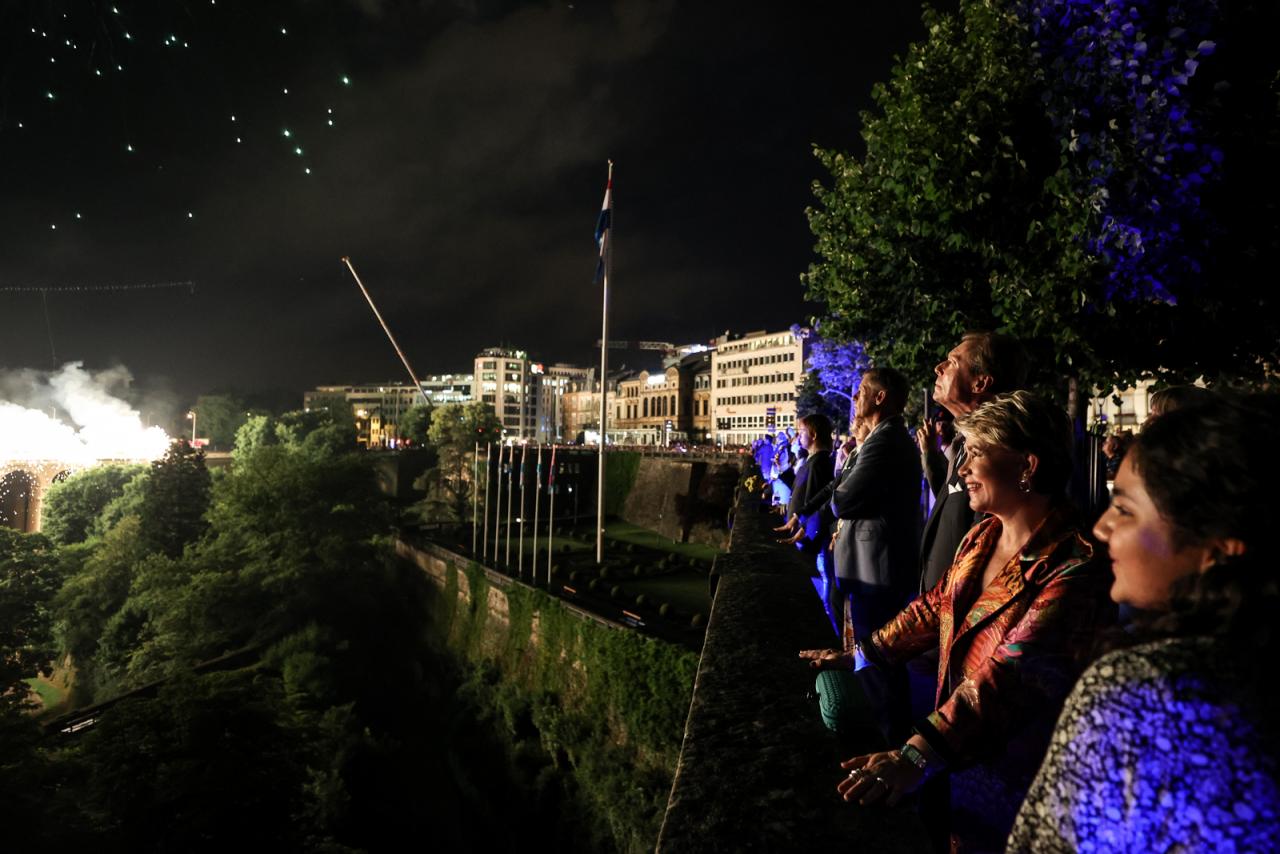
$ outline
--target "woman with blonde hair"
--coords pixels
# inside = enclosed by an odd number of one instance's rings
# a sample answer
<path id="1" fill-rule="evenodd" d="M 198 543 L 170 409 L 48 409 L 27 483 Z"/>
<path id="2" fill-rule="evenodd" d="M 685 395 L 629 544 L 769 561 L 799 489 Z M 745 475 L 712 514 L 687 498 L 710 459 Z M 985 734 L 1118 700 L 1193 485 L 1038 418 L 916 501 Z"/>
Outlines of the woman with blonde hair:
<path id="1" fill-rule="evenodd" d="M 855 647 L 855 666 L 896 666 L 932 649 L 939 651 L 936 709 L 915 724 L 914 733 L 900 749 L 856 756 L 841 764 L 849 773 L 837 789 L 846 802 L 895 804 L 929 777 L 946 773 L 951 789 L 950 829 L 953 846 L 961 850 L 1002 848 L 1018 807 L 1041 760 L 1060 706 L 1083 666 L 1100 625 L 1109 621 L 1114 610 L 1106 599 L 1111 580 L 1064 494 L 1071 472 L 1071 438 L 1068 419 L 1060 406 L 1022 390 L 988 402 L 956 422 L 966 441 L 959 466 L 973 511 L 986 516 L 964 537 L 952 565 L 936 585 Z M 815 655 L 815 666 L 841 663 L 838 654 Z"/>

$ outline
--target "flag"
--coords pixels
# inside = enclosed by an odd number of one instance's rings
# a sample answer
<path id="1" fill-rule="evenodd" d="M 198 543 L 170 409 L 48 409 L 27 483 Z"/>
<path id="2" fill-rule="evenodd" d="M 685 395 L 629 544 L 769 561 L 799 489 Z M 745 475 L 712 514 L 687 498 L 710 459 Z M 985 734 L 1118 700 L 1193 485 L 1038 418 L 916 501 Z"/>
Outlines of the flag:
<path id="1" fill-rule="evenodd" d="M 554 493 L 555 476 L 556 468 L 555 464 L 556 446 L 553 445 L 550 462 L 550 469 L 548 477 L 548 490 Z"/>
<path id="2" fill-rule="evenodd" d="M 599 258 L 594 281 L 597 285 L 602 281 L 606 272 L 606 260 L 608 248 L 608 239 L 611 223 L 612 201 L 611 197 L 612 179 L 612 163 L 610 163 L 609 175 L 601 211 L 597 223 L 595 234 L 595 238 L 599 251 Z"/>

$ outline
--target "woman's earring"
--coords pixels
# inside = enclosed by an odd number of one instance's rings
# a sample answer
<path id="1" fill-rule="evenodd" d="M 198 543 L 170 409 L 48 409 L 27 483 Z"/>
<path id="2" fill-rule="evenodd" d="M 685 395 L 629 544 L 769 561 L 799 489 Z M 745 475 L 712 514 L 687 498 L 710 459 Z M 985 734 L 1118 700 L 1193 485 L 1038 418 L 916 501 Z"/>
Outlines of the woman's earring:
<path id="1" fill-rule="evenodd" d="M 1024 470 L 1019 483 L 1019 490 L 1023 493 L 1030 493 L 1032 490 L 1031 474 L 1029 470 Z"/>

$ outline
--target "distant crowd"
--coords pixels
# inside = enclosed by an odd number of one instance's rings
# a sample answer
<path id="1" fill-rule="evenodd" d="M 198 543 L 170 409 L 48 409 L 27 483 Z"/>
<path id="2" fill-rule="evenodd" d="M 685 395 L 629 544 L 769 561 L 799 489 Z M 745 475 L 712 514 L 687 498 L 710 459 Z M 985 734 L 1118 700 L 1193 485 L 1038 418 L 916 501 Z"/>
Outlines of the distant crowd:
<path id="1" fill-rule="evenodd" d="M 1105 442 L 1101 459 L 1114 488 L 1081 500 L 1071 487 L 1084 455 L 1063 407 L 1025 390 L 1026 356 L 1018 342 L 996 333 L 968 333 L 935 369 L 932 400 L 941 410 L 910 430 L 903 415 L 912 383 L 888 366 L 866 371 L 856 392 L 847 437 L 838 442 L 830 419 L 813 413 L 753 449 L 769 499 L 782 517 L 777 536 L 812 557 L 816 608 L 832 631 L 832 647 L 799 653 L 817 674 L 822 719 L 856 754 L 844 762 L 837 795 L 854 805 L 913 803 L 939 851 L 1265 851 L 1280 848 L 1280 788 L 1277 784 L 1277 707 L 1272 695 L 1279 603 L 1275 538 L 1266 530 L 1279 516 L 1280 467 L 1266 440 L 1280 433 L 1280 396 L 1185 387 L 1158 391 L 1141 431 Z"/>

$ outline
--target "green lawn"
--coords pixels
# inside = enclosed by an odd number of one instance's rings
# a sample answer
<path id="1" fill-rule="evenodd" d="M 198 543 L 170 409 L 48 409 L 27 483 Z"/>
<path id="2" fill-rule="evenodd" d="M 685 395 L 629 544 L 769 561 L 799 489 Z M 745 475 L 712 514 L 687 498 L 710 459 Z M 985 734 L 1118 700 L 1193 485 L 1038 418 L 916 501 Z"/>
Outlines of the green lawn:
<path id="1" fill-rule="evenodd" d="M 676 554 L 695 557 L 709 562 L 722 551 L 712 546 L 699 543 L 680 543 L 666 538 L 655 532 L 621 520 L 606 522 L 605 531 L 606 537 Z"/>
<path id="2" fill-rule="evenodd" d="M 60 705 L 64 699 L 64 692 L 57 687 L 41 678 L 35 677 L 24 680 L 39 697 L 45 711 L 53 709 Z"/>
<path id="3" fill-rule="evenodd" d="M 670 602 L 676 609 L 690 614 L 700 612 L 707 615 L 710 605 L 708 576 L 701 573 L 680 572 L 672 575 L 652 578 L 626 579 L 619 582 L 626 591 L 632 594 L 644 594 L 654 603 Z"/>

